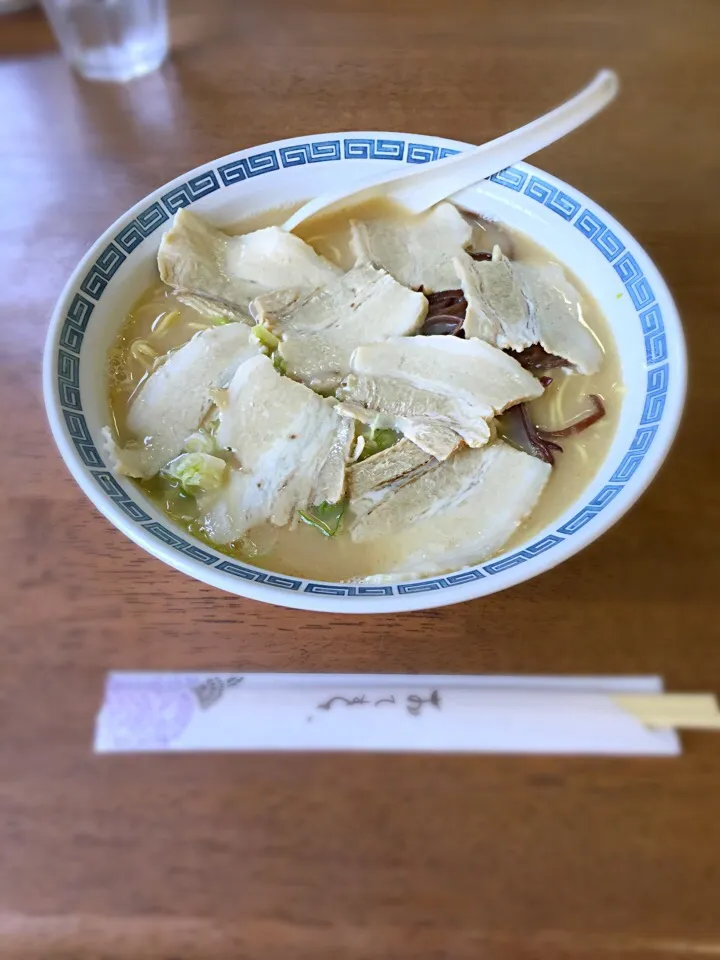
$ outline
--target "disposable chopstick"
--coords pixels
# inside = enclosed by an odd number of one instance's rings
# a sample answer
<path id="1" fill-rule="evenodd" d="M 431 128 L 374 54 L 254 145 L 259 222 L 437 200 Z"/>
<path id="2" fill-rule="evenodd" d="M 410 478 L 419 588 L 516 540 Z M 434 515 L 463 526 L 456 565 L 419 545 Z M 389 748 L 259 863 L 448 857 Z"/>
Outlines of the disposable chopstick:
<path id="1" fill-rule="evenodd" d="M 614 677 L 274 674 L 246 672 L 231 674 L 177 674 L 111 673 L 94 735 L 97 752 L 182 750 L 398 751 L 641 756 L 676 756 L 682 751 L 677 731 L 685 729 L 720 730 L 720 710 L 713 694 L 667 694 L 660 677 Z"/>
<path id="2" fill-rule="evenodd" d="M 631 714 L 645 725 L 657 729 L 689 729 L 720 730 L 720 712 L 716 696 L 706 693 L 691 694 L 659 693 L 657 694 L 614 694 L 609 697 L 618 707 Z"/>

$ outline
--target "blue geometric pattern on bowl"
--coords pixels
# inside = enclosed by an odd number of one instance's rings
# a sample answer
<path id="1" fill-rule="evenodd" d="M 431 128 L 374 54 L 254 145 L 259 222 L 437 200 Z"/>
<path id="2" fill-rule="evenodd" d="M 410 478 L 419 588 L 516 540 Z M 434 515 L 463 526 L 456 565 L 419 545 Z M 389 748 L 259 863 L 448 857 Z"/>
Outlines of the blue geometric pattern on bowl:
<path id="1" fill-rule="evenodd" d="M 640 466 L 653 441 L 664 410 L 670 375 L 667 344 L 662 313 L 649 281 L 625 246 L 606 224 L 576 198 L 534 174 L 512 166 L 488 178 L 499 186 L 528 196 L 574 226 L 613 267 L 627 291 L 638 316 L 644 340 L 648 370 L 646 396 L 641 420 L 630 446 L 607 483 L 594 498 L 554 532 L 510 554 L 473 569 L 437 578 L 383 586 L 316 583 L 262 571 L 208 552 L 151 518 L 133 499 L 106 466 L 91 437 L 82 410 L 79 381 L 83 336 L 93 310 L 119 266 L 151 234 L 178 210 L 215 191 L 283 168 L 342 159 L 390 159 L 413 164 L 428 162 L 458 153 L 455 149 L 425 143 L 379 138 L 326 138 L 260 152 L 204 171 L 175 187 L 125 226 L 91 266 L 70 306 L 62 329 L 57 357 L 57 387 L 68 431 L 78 453 L 105 494 L 132 520 L 174 550 L 232 576 L 283 589 L 337 597 L 374 597 L 412 594 L 450 588 L 490 576 L 519 565 L 560 544 L 594 519 L 619 493 Z"/>

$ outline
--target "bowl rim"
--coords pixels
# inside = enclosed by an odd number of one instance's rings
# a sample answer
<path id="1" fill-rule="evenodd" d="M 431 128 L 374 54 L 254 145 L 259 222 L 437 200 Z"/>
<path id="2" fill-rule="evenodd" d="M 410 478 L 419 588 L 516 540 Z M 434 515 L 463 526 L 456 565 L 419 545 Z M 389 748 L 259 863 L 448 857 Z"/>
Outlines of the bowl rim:
<path id="1" fill-rule="evenodd" d="M 490 595 L 540 575 L 574 556 L 618 522 L 649 486 L 666 458 L 681 421 L 687 386 L 687 352 L 681 320 L 670 291 L 655 264 L 637 240 L 605 210 L 573 186 L 523 161 L 487 179 L 527 196 L 559 213 L 568 223 L 580 209 L 594 215 L 603 228 L 602 235 L 580 231 L 610 260 L 600 241 L 607 235 L 618 241 L 638 269 L 629 247 L 644 261 L 639 279 L 649 276 L 651 300 L 646 308 L 658 307 L 662 333 L 671 333 L 673 367 L 669 378 L 670 356 L 666 351 L 662 408 L 646 450 L 636 453 L 632 472 L 608 501 L 595 506 L 590 518 L 594 520 L 562 536 L 548 535 L 556 549 L 527 553 L 527 543 L 463 570 L 412 581 L 392 583 L 391 590 L 355 585 L 322 581 L 312 581 L 268 572 L 249 563 L 233 564 L 230 557 L 210 566 L 153 535 L 132 519 L 97 485 L 70 438 L 57 389 L 56 362 L 62 328 L 73 296 L 99 254 L 115 240 L 119 232 L 153 204 L 192 181 L 226 165 L 251 164 L 254 157 L 275 151 L 313 148 L 336 142 L 385 145 L 402 143 L 407 146 L 407 159 L 373 154 L 372 159 L 398 159 L 418 163 L 472 148 L 473 144 L 436 136 L 383 131 L 340 131 L 269 141 L 205 162 L 156 188 L 119 216 L 88 248 L 65 284 L 53 310 L 46 337 L 43 358 L 43 390 L 46 412 L 55 443 L 73 478 L 96 508 L 118 529 L 147 552 L 185 574 L 224 591 L 275 605 L 324 613 L 396 613 L 444 606 Z M 489 576 L 480 570 L 517 556 L 520 552 L 528 555 Z M 198 552 L 209 556 L 207 545 L 185 533 Z M 562 209 L 567 200 L 578 205 L 570 218 Z M 252 572 L 252 578 L 229 571 L 231 565 Z M 629 292 L 637 277 L 627 279 L 615 268 Z M 542 185 L 540 194 L 527 192 L 530 185 Z M 432 585 L 454 578 L 459 582 L 443 583 L 444 590 Z M 650 401 L 649 380 L 653 370 L 648 366 L 648 391 L 645 402 Z M 410 148 L 419 148 L 416 159 L 410 160 Z M 596 475 L 607 465 L 607 455 Z M 621 463 L 633 454 L 631 447 Z"/>

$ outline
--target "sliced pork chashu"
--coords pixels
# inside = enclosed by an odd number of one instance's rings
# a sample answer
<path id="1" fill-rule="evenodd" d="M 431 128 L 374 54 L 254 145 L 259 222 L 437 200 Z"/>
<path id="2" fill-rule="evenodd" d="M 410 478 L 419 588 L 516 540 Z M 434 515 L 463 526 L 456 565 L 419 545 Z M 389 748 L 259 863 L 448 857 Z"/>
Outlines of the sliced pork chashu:
<path id="1" fill-rule="evenodd" d="M 204 312 L 221 313 L 239 317 L 249 322 L 248 305 L 253 298 L 269 290 L 295 288 L 309 291 L 339 275 L 341 271 L 299 238 L 276 226 L 264 228 L 241 236 L 230 236 L 187 210 L 182 209 L 177 212 L 171 229 L 163 236 L 158 254 L 158 266 L 162 280 L 173 288 L 184 301 Z"/>
<path id="2" fill-rule="evenodd" d="M 367 510 L 364 501 L 359 515 L 350 528 L 350 535 L 355 542 L 380 541 L 385 556 L 390 557 L 387 573 L 407 577 L 423 576 L 480 562 L 496 554 L 534 508 L 550 474 L 550 466 L 498 440 L 480 449 L 462 448 L 444 462 L 432 461 L 405 482 L 397 485 Z"/>
<path id="3" fill-rule="evenodd" d="M 402 284 L 417 289 L 422 286 L 427 293 L 457 287 L 457 275 L 452 261 L 472 244 L 472 228 L 451 203 L 440 203 L 425 214 L 409 217 L 393 217 L 354 221 L 352 225 L 352 243 L 355 254 L 361 260 L 369 260 L 383 267 Z"/>
<path id="4" fill-rule="evenodd" d="M 347 491 L 351 506 L 351 514 L 355 523 L 369 511 L 378 505 L 381 500 L 391 495 L 396 488 L 426 469 L 432 463 L 436 462 L 431 456 L 409 440 L 403 438 L 391 447 L 375 454 L 363 461 L 352 464 L 348 469 L 348 478 Z"/>
<path id="5" fill-rule="evenodd" d="M 471 447 L 482 447 L 492 437 L 488 421 L 497 414 L 519 402 L 536 398 L 544 392 L 541 384 L 512 358 L 481 340 L 462 340 L 448 335 L 390 339 L 385 342 L 358 347 L 351 359 L 351 372 L 340 392 L 342 412 L 361 420 L 373 422 L 373 415 L 380 415 L 379 425 L 396 428 L 427 453 L 441 460 L 447 458 L 463 439 Z"/>
<path id="6" fill-rule="evenodd" d="M 345 465 L 354 433 L 353 421 L 339 415 L 334 401 L 321 398 L 305 386 L 279 374 L 268 357 L 258 356 L 238 369 L 220 406 L 220 420 L 215 439 L 219 447 L 233 452 L 240 469 L 232 469 L 229 481 L 218 493 L 204 498 L 200 505 L 205 515 L 204 526 L 212 540 L 218 543 L 233 542 L 254 526 L 266 521 L 282 527 L 293 521 L 297 511 L 325 502 L 335 503 L 343 497 L 345 485 Z"/>
<path id="7" fill-rule="evenodd" d="M 348 471 L 348 494 L 351 500 L 357 500 L 362 497 L 382 492 L 401 482 L 405 481 L 420 469 L 426 467 L 433 462 L 433 458 L 419 447 L 407 439 L 401 439 L 398 443 L 369 457 L 365 460 L 351 465 Z"/>
<path id="8" fill-rule="evenodd" d="M 260 346 L 244 324 L 232 323 L 202 331 L 169 355 L 159 368 L 144 382 L 129 407 L 126 420 L 127 427 L 136 440 L 134 445 L 120 449 L 114 441 L 109 428 L 105 428 L 106 452 L 116 470 L 132 477 L 148 478 L 156 474 L 171 460 L 183 452 L 185 440 L 197 429 L 213 403 L 211 395 L 214 390 L 227 386 L 242 363 L 259 354 Z"/>
<path id="9" fill-rule="evenodd" d="M 602 351 L 595 337 L 583 322 L 579 294 L 566 278 L 562 269 L 557 265 L 538 266 L 509 260 L 495 247 L 492 260 L 476 262 L 465 253 L 455 259 L 455 268 L 468 304 L 464 327 L 466 335 L 484 340 L 502 349 L 522 350 L 539 342 L 548 353 L 564 358 L 582 374 L 591 374 L 598 370 L 602 362 Z"/>
<path id="10" fill-rule="evenodd" d="M 350 359 L 353 350 L 360 345 L 384 340 L 393 336 L 407 336 L 419 330 L 427 312 L 428 303 L 422 293 L 414 292 L 398 282 L 384 270 L 365 262 L 312 293 L 302 295 L 289 291 L 257 298 L 252 305 L 253 315 L 264 322 L 273 333 L 282 338 L 279 353 L 290 375 L 317 389 L 330 390 L 336 388 L 349 371 Z"/>

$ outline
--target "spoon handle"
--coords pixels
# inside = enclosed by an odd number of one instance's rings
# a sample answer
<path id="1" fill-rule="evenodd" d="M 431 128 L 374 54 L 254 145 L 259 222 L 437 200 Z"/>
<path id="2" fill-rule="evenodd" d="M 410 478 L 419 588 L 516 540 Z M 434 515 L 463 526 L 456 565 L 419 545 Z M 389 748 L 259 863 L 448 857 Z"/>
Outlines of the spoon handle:
<path id="1" fill-rule="evenodd" d="M 387 196 L 413 213 L 419 213 L 459 191 L 535 153 L 563 137 L 589 120 L 611 102 L 617 94 L 619 83 L 616 73 L 602 69 L 586 87 L 573 97 L 553 110 L 523 126 L 475 149 L 432 165 L 415 176 L 410 175 L 390 185 Z"/>
<path id="2" fill-rule="evenodd" d="M 613 100 L 619 88 L 618 76 L 612 71 L 604 69 L 578 94 L 548 113 L 513 131 L 474 149 L 432 163 L 421 169 L 416 168 L 409 172 L 397 172 L 357 184 L 348 192 L 317 197 L 301 207 L 282 226 L 290 232 L 302 222 L 321 212 L 326 213 L 382 196 L 403 206 L 411 213 L 420 213 L 446 198 L 537 152 L 580 126 L 599 112 Z"/>

